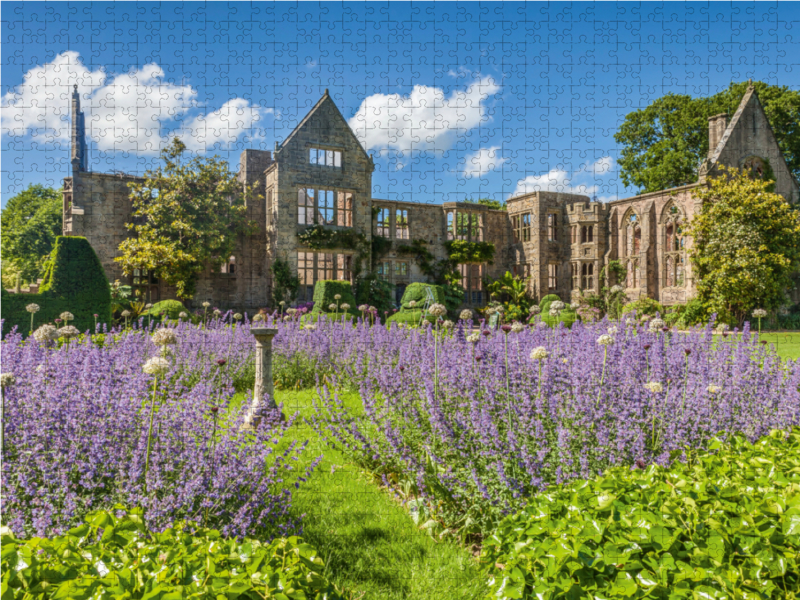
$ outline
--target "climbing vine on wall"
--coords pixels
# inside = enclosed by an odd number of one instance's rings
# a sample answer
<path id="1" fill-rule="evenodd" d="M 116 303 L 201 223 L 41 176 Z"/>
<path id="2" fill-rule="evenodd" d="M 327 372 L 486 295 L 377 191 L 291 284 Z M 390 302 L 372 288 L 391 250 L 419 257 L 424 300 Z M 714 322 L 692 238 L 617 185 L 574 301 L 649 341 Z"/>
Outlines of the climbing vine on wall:
<path id="1" fill-rule="evenodd" d="M 371 251 L 371 245 L 366 236 L 351 229 L 342 230 L 326 228 L 320 225 L 314 225 L 297 234 L 300 242 L 312 250 L 335 250 L 342 249 L 355 251 L 352 268 L 354 274 L 360 274 L 363 261 L 369 258 Z"/>
<path id="2" fill-rule="evenodd" d="M 287 301 L 291 302 L 296 296 L 300 283 L 298 276 L 292 272 L 291 268 L 287 260 L 283 258 L 276 258 L 271 265 L 271 269 L 273 276 L 273 282 L 272 289 L 273 301 L 276 305 L 282 301 Z"/>
<path id="3" fill-rule="evenodd" d="M 459 264 L 492 263 L 494 258 L 495 250 L 494 244 L 490 242 L 471 242 L 463 240 L 454 240 L 444 243 L 449 259 L 454 263 Z"/>

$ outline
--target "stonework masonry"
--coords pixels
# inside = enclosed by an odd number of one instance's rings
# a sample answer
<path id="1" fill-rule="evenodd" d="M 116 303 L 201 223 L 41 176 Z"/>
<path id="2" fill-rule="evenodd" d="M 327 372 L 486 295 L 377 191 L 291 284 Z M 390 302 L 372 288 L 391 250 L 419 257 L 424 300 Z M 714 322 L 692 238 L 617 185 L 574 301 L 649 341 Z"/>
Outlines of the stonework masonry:
<path id="1" fill-rule="evenodd" d="M 775 178 L 775 191 L 792 203 L 800 203 L 800 188 L 788 168 L 753 87 L 749 88 L 734 115 L 715 115 L 709 119 L 710 152 L 699 168 L 699 180 L 693 184 L 605 203 L 593 202 L 586 196 L 541 190 L 508 199 L 507 210 L 495 210 L 478 204 L 453 202 L 435 205 L 372 198 L 373 159 L 363 148 L 327 92 L 282 143 L 276 143 L 273 151 L 247 149 L 241 154 L 238 176 L 243 185 L 254 186 L 258 197 L 247 201 L 247 216 L 258 225 L 255 234 L 238 238 L 235 253 L 218 273 L 207 269 L 198 282 L 194 304 L 206 301 L 222 308 L 252 311 L 271 305 L 271 264 L 278 258 L 286 260 L 302 280 L 298 300 L 310 300 L 315 282 L 322 279 L 354 280 L 358 266 L 354 248 L 337 248 L 315 251 L 304 246 L 297 235 L 314 225 L 336 230 L 352 230 L 370 241 L 374 235 L 390 240 L 387 252 L 373 261 L 379 275 L 396 286 L 398 301 L 406 284 L 428 279 L 404 247 L 420 241 L 436 260 L 447 258 L 445 242 L 456 239 L 493 242 L 496 250 L 493 264 L 459 265 L 467 306 L 481 306 L 489 300 L 483 290 L 484 279 L 494 280 L 507 271 L 529 278 L 529 290 L 538 298 L 552 292 L 567 300 L 581 291 L 599 291 L 601 270 L 616 259 L 628 270 L 626 280 L 621 282 L 630 298 L 649 297 L 668 305 L 686 302 L 694 296 L 696 287 L 688 254 L 692 240 L 683 233 L 687 223 L 702 207 L 693 192 L 724 165 L 750 169 Z M 119 256 L 119 244 L 130 234 L 125 224 L 132 222 L 128 183 L 141 180 L 129 175 L 87 172 L 86 147 L 78 91 L 73 92 L 72 176 L 64 179 L 64 234 L 85 236 L 94 247 L 110 279 L 126 279 L 114 258 Z M 174 297 L 174 291 L 149 274 L 128 275 L 153 301 Z M 365 260 L 360 271 L 370 268 Z M 795 289 L 792 300 L 800 300 Z"/>

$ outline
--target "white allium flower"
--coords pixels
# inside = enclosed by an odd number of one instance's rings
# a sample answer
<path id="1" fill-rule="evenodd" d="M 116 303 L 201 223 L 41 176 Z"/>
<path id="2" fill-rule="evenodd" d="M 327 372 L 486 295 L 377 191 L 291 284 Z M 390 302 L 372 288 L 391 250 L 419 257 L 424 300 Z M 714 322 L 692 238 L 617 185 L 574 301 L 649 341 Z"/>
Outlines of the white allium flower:
<path id="1" fill-rule="evenodd" d="M 341 309 L 344 311 L 346 311 L 350 309 L 350 305 L 348 303 L 345 303 L 341 304 Z"/>
<path id="2" fill-rule="evenodd" d="M 767 315 L 767 311 L 763 309 L 755 309 L 752 314 L 754 318 L 765 318 Z"/>
<path id="3" fill-rule="evenodd" d="M 712 394 L 715 394 L 721 391 L 721 387 L 713 384 L 708 386 L 707 391 Z"/>
<path id="4" fill-rule="evenodd" d="M 284 301 L 280 301 L 279 304 L 281 306 L 283 306 L 287 303 Z"/>
<path id="5" fill-rule="evenodd" d="M 156 346 L 163 346 L 175 344 L 177 341 L 177 336 L 174 330 L 169 328 L 160 328 L 151 337 L 151 339 Z"/>
<path id="6" fill-rule="evenodd" d="M 538 305 L 536 305 L 535 304 L 530 307 L 529 312 L 530 314 L 535 315 L 540 313 L 542 308 Z"/>
<path id="7" fill-rule="evenodd" d="M 519 322 L 515 321 L 512 325 L 512 332 L 516 333 L 520 333 L 521 332 L 525 329 L 525 325 Z"/>
<path id="8" fill-rule="evenodd" d="M 485 311 L 486 315 L 490 315 L 495 314 L 496 310 L 495 307 L 490 306 L 485 309 Z"/>
<path id="9" fill-rule="evenodd" d="M 143 372 L 147 374 L 154 375 L 158 377 L 162 376 L 167 373 L 170 367 L 170 362 L 164 358 L 159 356 L 157 356 L 149 359 L 143 366 Z"/>
<path id="10" fill-rule="evenodd" d="M 145 305 L 145 309 L 149 310 L 150 309 L 151 309 L 153 305 L 151 304 L 153 303 L 148 303 Z"/>
<path id="11" fill-rule="evenodd" d="M 718 333 L 722 333 L 728 330 L 729 326 L 728 325 L 724 323 L 720 323 L 717 327 L 716 329 Z"/>
<path id="12" fill-rule="evenodd" d="M 71 312 L 66 311 L 62 313 L 61 312 L 60 317 L 63 321 L 67 322 L 71 320 L 74 320 L 74 316 Z"/>
<path id="13" fill-rule="evenodd" d="M 610 292 L 611 294 L 615 294 L 619 293 L 623 291 L 623 288 L 619 285 L 615 285 L 610 288 Z"/>
<path id="14" fill-rule="evenodd" d="M 121 314 L 121 315 L 123 318 L 127 318 L 131 316 L 131 312 L 127 310 L 123 310 Z"/>
<path id="15" fill-rule="evenodd" d="M 468 309 L 463 309 L 458 317 L 462 320 L 468 320 L 472 318 L 472 311 Z"/>
<path id="16" fill-rule="evenodd" d="M 291 317 L 289 316 L 285 316 L 284 318 L 283 316 L 283 321 L 290 321 L 291 319 Z"/>
<path id="17" fill-rule="evenodd" d="M 550 308 L 549 313 L 550 316 L 553 317 L 558 317 L 560 313 L 560 312 L 558 309 L 554 308 Z"/>
<path id="18" fill-rule="evenodd" d="M 644 387 L 653 393 L 659 393 L 663 391 L 663 387 L 661 383 L 652 381 L 645 384 L 644 383 Z"/>
<path id="19" fill-rule="evenodd" d="M 264 315 L 260 313 L 257 313 L 253 318 L 253 322 L 259 322 L 264 321 Z"/>
<path id="20" fill-rule="evenodd" d="M 317 329 L 317 326 L 314 324 L 307 324 L 303 326 L 304 329 L 309 331 L 313 331 Z"/>
<path id="21" fill-rule="evenodd" d="M 503 314 L 504 312 L 504 307 L 500 305 L 499 305 L 495 307 L 495 312 L 497 312 L 499 314 Z"/>
<path id="22" fill-rule="evenodd" d="M 203 308 L 207 308 L 211 306 L 210 302 L 206 302 L 208 301 L 204 302 L 203 301 L 202 306 Z"/>
<path id="23" fill-rule="evenodd" d="M 50 324 L 44 324 L 38 328 L 34 331 L 33 335 L 36 341 L 41 343 L 45 342 L 53 341 L 59 338 L 58 337 L 57 328 Z"/>
<path id="24" fill-rule="evenodd" d="M 450 320 L 445 320 L 442 324 L 442 326 L 446 329 L 452 328 L 454 325 L 454 323 Z"/>
<path id="25" fill-rule="evenodd" d="M 215 316 L 219 316 L 221 315 L 221 311 L 219 309 L 215 309 L 213 312 L 214 317 Z"/>
<path id="26" fill-rule="evenodd" d="M 605 334 L 600 336 L 597 340 L 597 344 L 604 346 L 609 346 L 613 344 L 614 343 L 614 339 L 611 335 Z"/>
<path id="27" fill-rule="evenodd" d="M 295 315 L 298 311 L 298 309 L 294 308 L 290 308 L 286 309 L 286 314 L 291 316 Z"/>
<path id="28" fill-rule="evenodd" d="M 68 339 L 79 336 L 80 332 L 75 326 L 68 325 L 58 329 L 58 333 L 59 337 L 62 337 Z"/>
<path id="29" fill-rule="evenodd" d="M 179 318 L 182 319 L 184 319 L 188 317 L 187 313 L 182 311 L 179 314 Z"/>
<path id="30" fill-rule="evenodd" d="M 238 321 L 242 319 L 243 318 L 241 313 L 235 313 L 233 316 L 234 319 Z"/>
<path id="31" fill-rule="evenodd" d="M 26 311 L 30 313 L 35 313 L 39 311 L 40 309 L 39 305 L 35 304 L 36 303 L 31 303 L 26 306 Z"/>
<path id="32" fill-rule="evenodd" d="M 650 331 L 653 332 L 660 330 L 665 326 L 665 322 L 659 318 L 655 318 L 650 321 L 649 328 Z"/>
<path id="33" fill-rule="evenodd" d="M 609 335 L 614 335 L 618 332 L 618 328 L 619 327 L 611 325 L 613 326 L 608 327 L 607 331 Z"/>
<path id="34" fill-rule="evenodd" d="M 640 320 L 643 322 L 649 321 L 651 317 L 650 316 L 650 315 L 645 314 L 643 315 L 642 315 Z"/>
<path id="35" fill-rule="evenodd" d="M 341 295 L 340 294 L 336 294 L 335 296 L 334 294 L 334 298 L 335 300 L 339 300 L 341 299 Z"/>
<path id="36" fill-rule="evenodd" d="M 580 302 L 575 301 L 577 302 L 571 302 L 570 307 L 571 309 L 576 310 L 580 308 Z"/>
<path id="37" fill-rule="evenodd" d="M 369 312 L 377 312 L 377 311 L 376 307 L 372 306 L 369 306 L 368 309 Z"/>
<path id="38" fill-rule="evenodd" d="M 335 303 L 330 303 L 328 307 L 330 311 L 336 311 L 338 307 L 337 306 Z"/>
<path id="39" fill-rule="evenodd" d="M 412 300 L 408 303 L 408 305 L 411 309 L 412 308 L 416 307 L 417 303 L 416 301 Z"/>
<path id="40" fill-rule="evenodd" d="M 367 304 L 363 304 L 358 306 L 358 310 L 363 313 L 368 311 L 369 307 Z"/>
<path id="41" fill-rule="evenodd" d="M 466 337 L 466 341 L 470 342 L 471 343 L 476 343 L 480 340 L 480 336 L 481 337 L 479 333 L 474 333 L 472 334 L 471 334 Z"/>
<path id="42" fill-rule="evenodd" d="M 436 302 L 435 304 L 431 305 L 429 309 L 429 313 L 435 317 L 439 317 L 447 315 L 447 310 L 445 306 Z"/>
<path id="43" fill-rule="evenodd" d="M 538 360 L 542 360 L 547 358 L 549 354 L 545 347 L 541 346 L 533 349 L 530 354 L 530 359 L 533 361 Z"/>
<path id="44" fill-rule="evenodd" d="M 553 309 L 558 310 L 562 310 L 566 307 L 565 306 L 564 302 L 560 301 L 553 301 L 550 305 L 551 310 Z"/>
<path id="45" fill-rule="evenodd" d="M 544 329 L 544 328 L 548 327 L 547 323 L 543 322 L 539 322 L 536 326 L 540 329 Z"/>
<path id="46" fill-rule="evenodd" d="M 15 376 L 11 373 L 2 373 L 0 376 L 0 387 L 5 388 L 10 386 L 14 384 L 16 380 L 15 381 Z"/>

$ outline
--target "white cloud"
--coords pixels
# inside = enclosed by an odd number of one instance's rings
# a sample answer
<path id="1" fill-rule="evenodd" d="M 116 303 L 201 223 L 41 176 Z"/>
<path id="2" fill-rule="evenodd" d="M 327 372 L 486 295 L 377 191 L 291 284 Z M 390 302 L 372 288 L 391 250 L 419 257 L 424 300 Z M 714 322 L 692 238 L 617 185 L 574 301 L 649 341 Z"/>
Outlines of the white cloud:
<path id="1" fill-rule="evenodd" d="M 189 85 L 179 85 L 166 81 L 163 69 L 153 62 L 133 71 L 109 76 L 102 68 L 92 72 L 83 65 L 77 52 L 68 51 L 57 55 L 50 63 L 35 67 L 26 73 L 22 84 L 3 96 L 2 131 L 4 135 L 21 137 L 29 133 L 34 140 L 44 138 L 49 142 L 68 141 L 70 132 L 70 102 L 73 84 L 77 84 L 85 117 L 87 136 L 100 151 L 125 151 L 141 155 L 156 154 L 172 135 L 180 135 L 191 149 L 200 150 L 218 143 L 225 145 L 232 143 L 269 110 L 251 106 L 247 100 L 236 98 L 228 101 L 221 108 L 206 115 L 195 116 L 184 126 L 197 133 L 199 139 L 191 140 L 174 129 L 181 127 L 180 119 L 188 117 L 189 113 L 197 111 L 197 92 Z"/>
<path id="2" fill-rule="evenodd" d="M 587 162 L 576 172 L 571 176 L 562 168 L 551 169 L 548 173 L 528 176 L 518 181 L 516 188 L 509 197 L 514 197 L 520 195 L 537 191 L 551 191 L 572 194 L 578 194 L 593 197 L 601 188 L 591 182 L 596 177 L 606 176 L 611 173 L 614 166 L 614 159 L 608 155 L 593 162 Z M 601 201 L 610 201 L 617 198 L 613 196 L 604 196 L 597 199 Z M 590 180 L 585 182 L 575 180 Z"/>
<path id="3" fill-rule="evenodd" d="M 492 79 L 488 77 L 475 81 L 464 91 L 453 91 L 448 98 L 441 88 L 416 85 L 408 95 L 394 94 L 375 94 L 365 99 L 349 123 L 358 138 L 367 149 L 413 151 L 443 151 L 450 148 L 458 136 L 469 131 L 488 119 L 485 102 L 501 89 Z"/>
<path id="4" fill-rule="evenodd" d="M 500 146 L 493 146 L 489 148 L 481 148 L 476 152 L 466 157 L 463 173 L 465 178 L 482 177 L 486 174 L 500 167 L 504 163 L 509 159 L 500 156 L 498 151 L 500 150 Z"/>

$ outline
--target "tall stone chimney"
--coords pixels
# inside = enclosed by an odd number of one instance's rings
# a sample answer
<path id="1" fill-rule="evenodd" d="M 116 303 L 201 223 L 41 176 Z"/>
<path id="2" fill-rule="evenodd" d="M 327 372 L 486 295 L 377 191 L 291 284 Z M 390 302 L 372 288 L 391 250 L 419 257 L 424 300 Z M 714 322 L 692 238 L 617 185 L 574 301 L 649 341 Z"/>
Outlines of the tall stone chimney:
<path id="1" fill-rule="evenodd" d="M 86 171 L 86 153 L 85 131 L 84 114 L 80 109 L 80 96 L 77 90 L 77 85 L 74 85 L 71 100 L 71 122 L 72 126 L 71 137 L 71 151 L 70 160 L 72 167 L 73 173 L 82 172 Z"/>
<path id="2" fill-rule="evenodd" d="M 728 125 L 728 117 L 727 113 L 721 113 L 708 118 L 709 138 L 709 142 L 708 159 L 712 158 L 713 153 L 720 141 Z"/>

